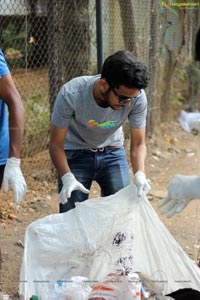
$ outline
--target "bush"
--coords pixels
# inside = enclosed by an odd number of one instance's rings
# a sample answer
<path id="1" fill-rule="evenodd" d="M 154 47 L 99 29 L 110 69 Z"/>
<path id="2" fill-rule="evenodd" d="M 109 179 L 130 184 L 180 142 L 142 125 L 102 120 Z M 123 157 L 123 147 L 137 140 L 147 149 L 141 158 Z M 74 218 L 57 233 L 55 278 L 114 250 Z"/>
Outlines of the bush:
<path id="1" fill-rule="evenodd" d="M 27 97 L 25 105 L 25 131 L 24 135 L 22 151 L 22 155 L 26 157 L 31 156 L 37 153 L 47 149 L 48 145 L 49 137 L 50 115 L 50 110 L 49 106 L 48 95 L 42 95 L 38 92 L 33 93 L 35 94 L 31 94 Z"/>
<path id="2" fill-rule="evenodd" d="M 30 45 L 26 43 L 27 39 L 27 28 L 24 22 L 20 28 L 20 29 L 15 26 L 14 24 L 10 23 L 2 30 L 1 43 L 1 47 L 5 53 L 5 57 L 7 61 L 11 67 L 25 67 L 26 65 L 26 53 L 30 51 Z"/>

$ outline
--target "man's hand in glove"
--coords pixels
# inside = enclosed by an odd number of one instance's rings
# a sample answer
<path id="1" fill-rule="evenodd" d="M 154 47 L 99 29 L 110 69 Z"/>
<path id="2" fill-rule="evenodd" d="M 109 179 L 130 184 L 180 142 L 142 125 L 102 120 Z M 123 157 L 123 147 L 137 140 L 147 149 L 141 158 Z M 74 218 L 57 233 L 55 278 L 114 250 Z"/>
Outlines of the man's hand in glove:
<path id="1" fill-rule="evenodd" d="M 84 193 L 89 193 L 90 191 L 83 186 L 79 181 L 77 181 L 73 174 L 70 172 L 69 172 L 62 176 L 62 180 L 63 186 L 61 192 L 60 192 L 58 197 L 59 203 L 65 204 L 71 196 L 72 191 L 77 190 L 79 190 L 83 192 Z"/>
<path id="2" fill-rule="evenodd" d="M 26 192 L 26 187 L 27 189 L 26 183 L 20 168 L 20 159 L 13 157 L 8 159 L 5 168 L 4 173 L 4 177 L 3 181 L 4 187 L 5 192 L 8 192 L 9 188 L 9 184 L 11 184 L 14 194 L 14 198 L 16 203 L 19 203 L 22 199 Z"/>
<path id="3" fill-rule="evenodd" d="M 137 194 L 140 198 L 143 194 L 146 195 L 147 195 L 150 190 L 151 190 L 150 181 L 151 180 L 147 180 L 146 177 L 145 173 L 141 171 L 137 171 L 134 176 L 134 184 L 136 185 L 137 189 Z"/>
<path id="4" fill-rule="evenodd" d="M 174 214 L 179 213 L 185 208 L 192 199 L 200 199 L 200 176 L 191 176 L 179 175 L 175 175 L 171 180 L 169 183 L 168 188 L 168 196 L 159 202 L 158 207 L 162 207 L 167 204 L 168 205 L 164 208 L 163 208 L 161 212 L 162 214 L 166 214 L 168 218 L 171 218 Z"/>

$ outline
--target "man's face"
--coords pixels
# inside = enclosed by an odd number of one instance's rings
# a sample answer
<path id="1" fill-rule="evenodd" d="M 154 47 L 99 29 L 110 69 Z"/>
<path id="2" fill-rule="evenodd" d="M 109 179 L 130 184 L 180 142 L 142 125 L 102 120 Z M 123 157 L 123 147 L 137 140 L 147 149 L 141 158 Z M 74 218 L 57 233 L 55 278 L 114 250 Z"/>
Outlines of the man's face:
<path id="1" fill-rule="evenodd" d="M 114 110 L 118 110 L 122 108 L 123 107 L 130 107 L 133 100 L 138 96 L 139 96 L 140 92 L 141 91 L 136 88 L 128 88 L 122 85 L 118 88 L 111 88 L 109 87 L 106 92 L 102 94 L 106 107 L 110 107 Z"/>

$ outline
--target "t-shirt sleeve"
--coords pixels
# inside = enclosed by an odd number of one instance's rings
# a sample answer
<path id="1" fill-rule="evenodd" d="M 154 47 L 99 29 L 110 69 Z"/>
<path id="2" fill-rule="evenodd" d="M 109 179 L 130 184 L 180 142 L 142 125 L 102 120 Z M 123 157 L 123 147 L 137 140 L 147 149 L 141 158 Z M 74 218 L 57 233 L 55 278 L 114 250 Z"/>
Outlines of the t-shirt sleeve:
<path id="1" fill-rule="evenodd" d="M 146 126 L 147 108 L 147 98 L 145 93 L 143 89 L 142 92 L 141 96 L 137 98 L 135 104 L 134 102 L 133 108 L 129 114 L 128 119 L 129 119 L 129 123 L 131 128 L 143 128 Z"/>
<path id="2" fill-rule="evenodd" d="M 55 102 L 51 119 L 51 123 L 55 125 L 60 128 L 68 128 L 71 120 L 74 113 L 74 109 L 73 104 L 70 100 L 71 99 L 66 87 L 64 85 L 60 90 L 57 97 Z"/>
<path id="3" fill-rule="evenodd" d="M 0 50 L 0 78 L 9 74 L 10 74 L 10 72 L 5 59 L 3 53 L 1 49 Z"/>

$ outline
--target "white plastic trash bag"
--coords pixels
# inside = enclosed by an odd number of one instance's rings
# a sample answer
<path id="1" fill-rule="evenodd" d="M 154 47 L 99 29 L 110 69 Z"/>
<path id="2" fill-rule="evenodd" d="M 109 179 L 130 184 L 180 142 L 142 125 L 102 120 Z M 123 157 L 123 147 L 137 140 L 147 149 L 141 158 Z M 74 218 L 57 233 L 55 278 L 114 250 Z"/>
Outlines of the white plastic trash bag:
<path id="1" fill-rule="evenodd" d="M 196 130 L 199 131 L 199 125 L 198 125 L 200 121 L 200 112 L 187 112 L 183 110 L 181 110 L 180 115 L 178 119 L 182 128 L 183 129 L 188 132 L 192 132 L 192 130 Z"/>
<path id="2" fill-rule="evenodd" d="M 91 199 L 78 204 L 76 208 L 65 213 L 49 215 L 30 224 L 26 230 L 24 255 L 21 270 L 19 291 L 25 300 L 29 299 L 31 295 L 42 295 L 47 293 L 54 285 L 57 280 L 67 280 L 73 276 L 86 276 L 93 282 L 102 280 L 107 274 L 117 272 L 122 268 L 128 272 L 139 272 L 139 275 L 149 278 L 158 288 L 160 293 L 167 294 L 182 288 L 191 288 L 199 290 L 200 284 L 200 269 L 187 255 L 179 245 L 161 221 L 146 197 L 137 198 L 136 186 L 131 185 L 110 196 Z"/>

